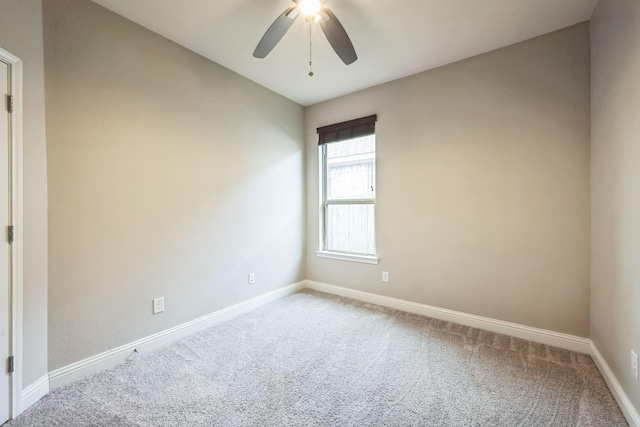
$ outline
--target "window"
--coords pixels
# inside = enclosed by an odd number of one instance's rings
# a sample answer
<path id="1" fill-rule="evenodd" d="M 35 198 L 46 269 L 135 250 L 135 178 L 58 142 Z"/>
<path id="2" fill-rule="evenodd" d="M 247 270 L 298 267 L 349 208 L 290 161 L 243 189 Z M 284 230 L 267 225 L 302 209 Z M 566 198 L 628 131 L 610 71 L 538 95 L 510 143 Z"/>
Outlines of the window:
<path id="1" fill-rule="evenodd" d="M 321 212 L 320 247 L 318 255 L 355 261 L 372 262 L 377 263 L 375 241 L 375 187 L 376 171 L 375 164 L 376 156 L 375 129 L 376 115 L 325 127 L 318 129 L 319 139 Z"/>

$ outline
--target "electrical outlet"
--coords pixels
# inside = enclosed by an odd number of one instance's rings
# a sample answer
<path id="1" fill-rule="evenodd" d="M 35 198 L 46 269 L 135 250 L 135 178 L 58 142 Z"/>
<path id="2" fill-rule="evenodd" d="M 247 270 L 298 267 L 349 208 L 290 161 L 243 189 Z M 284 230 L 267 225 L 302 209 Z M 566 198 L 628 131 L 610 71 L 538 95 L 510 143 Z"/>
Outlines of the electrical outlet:
<path id="1" fill-rule="evenodd" d="M 632 374 L 636 381 L 640 380 L 639 379 L 639 370 L 638 372 L 639 365 L 639 361 L 638 356 L 632 349 L 631 354 L 631 364 Z"/>
<path id="2" fill-rule="evenodd" d="M 253 273 L 249 273 L 248 278 L 248 283 L 249 285 L 253 285 L 255 282 L 255 274 Z"/>
<path id="3" fill-rule="evenodd" d="M 163 312 L 164 310 L 164 297 L 160 297 L 160 298 L 153 299 L 153 314 L 157 314 Z"/>
<path id="4" fill-rule="evenodd" d="M 383 271 L 382 274 L 382 282 L 388 283 L 389 281 L 389 272 L 385 271 Z"/>

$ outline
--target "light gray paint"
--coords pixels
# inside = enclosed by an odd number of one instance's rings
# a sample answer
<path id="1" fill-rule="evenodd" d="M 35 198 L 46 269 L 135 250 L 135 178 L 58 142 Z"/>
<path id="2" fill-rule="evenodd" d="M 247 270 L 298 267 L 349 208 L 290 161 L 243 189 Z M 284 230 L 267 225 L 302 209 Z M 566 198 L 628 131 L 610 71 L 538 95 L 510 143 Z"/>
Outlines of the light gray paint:
<path id="1" fill-rule="evenodd" d="M 588 337 L 589 293 L 589 44 L 587 23 L 580 25 L 430 71 L 309 107 L 306 112 L 307 164 L 307 274 L 309 279 L 541 328 Z M 380 264 L 376 266 L 316 257 L 319 225 L 317 127 L 368 115 L 377 113 L 377 241 Z M 391 283 L 381 283 L 382 270 L 391 273 Z"/>
<path id="2" fill-rule="evenodd" d="M 591 175 L 592 197 L 591 320 L 591 338 L 609 365 L 636 409 L 640 412 L 640 383 L 631 378 L 630 349 L 640 354 L 640 247 L 640 200 L 638 191 L 640 180 L 640 123 L 638 116 L 640 109 L 640 3 L 636 0 L 600 0 L 591 22 L 592 70 L 592 119 L 591 124 L 592 146 Z"/>
<path id="3" fill-rule="evenodd" d="M 309 108 L 306 115 L 308 176 L 303 175 L 302 108 L 87 1 L 47 1 L 47 82 L 51 211 L 50 370 L 305 277 L 302 182 L 307 181 L 309 278 L 554 330 L 587 336 L 589 218 L 588 204 L 588 39 L 583 25 Z M 378 247 L 383 260 L 378 267 L 317 258 L 317 183 L 315 127 L 372 113 L 379 113 Z M 46 181 L 40 1 L 4 1 L 0 5 L 0 45 L 25 59 L 25 239 L 25 386 L 47 372 Z M 151 298 L 163 295 L 167 300 L 167 312 L 151 316 Z M 256 288 L 245 286 L 248 270 L 258 274 Z M 391 271 L 392 283 L 383 286 L 379 279 L 382 269 Z"/>
<path id="4" fill-rule="evenodd" d="M 44 11 L 49 183 L 49 262 L 49 369 L 52 370 L 199 317 L 305 278 L 304 245 L 304 140 L 302 107 L 87 0 L 44 0 Z M 164 296 L 166 312 L 152 316 L 152 298 Z M 255 272 L 256 285 L 247 285 L 247 273 Z"/>
<path id="5" fill-rule="evenodd" d="M 23 386 L 27 386 L 47 374 L 47 175 L 46 152 L 42 21 L 41 0 L 1 0 L 0 5 L 0 47 L 19 57 L 24 63 L 24 85 L 23 162 L 24 252 L 23 303 Z"/>

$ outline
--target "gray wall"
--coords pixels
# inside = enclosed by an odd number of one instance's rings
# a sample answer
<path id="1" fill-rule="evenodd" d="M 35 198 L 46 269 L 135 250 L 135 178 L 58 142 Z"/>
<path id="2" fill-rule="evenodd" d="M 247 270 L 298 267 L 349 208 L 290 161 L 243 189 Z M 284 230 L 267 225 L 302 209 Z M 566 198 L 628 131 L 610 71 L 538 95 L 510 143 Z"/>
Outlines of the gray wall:
<path id="1" fill-rule="evenodd" d="M 23 386 L 26 387 L 47 374 L 47 181 L 43 51 L 42 32 L 42 12 L 40 0 L 1 0 L 0 5 L 0 47 L 19 57 L 24 62 L 24 69 L 23 178 L 24 235 L 23 318 Z"/>
<path id="2" fill-rule="evenodd" d="M 50 218 L 50 370 L 183 322 L 305 277 L 303 191 L 302 108 L 87 1 L 45 1 L 47 75 Z M 588 312 L 589 184 L 588 39 L 586 25 L 579 26 L 308 108 L 306 116 L 308 201 L 308 278 L 506 320 L 586 336 Z M 632 295 L 633 264 L 619 262 L 638 242 L 614 236 L 631 236 L 633 200 L 620 197 L 630 191 L 632 154 L 631 119 L 607 127 L 611 117 L 637 110 L 637 98 L 621 96 L 637 75 L 637 2 L 601 2 L 593 22 L 594 108 L 594 222 L 592 336 L 632 398 L 639 397 L 628 381 L 628 349 L 640 347 L 637 328 L 632 330 L 631 313 L 638 310 L 637 292 Z M 0 5 L 0 45 L 25 60 L 25 338 L 24 383 L 29 384 L 47 373 L 47 178 L 40 0 L 4 0 Z M 382 264 L 371 266 L 317 258 L 317 175 L 316 126 L 378 112 L 378 245 Z M 167 298 L 167 313 L 152 317 L 150 299 L 158 296 Z M 252 289 L 245 284 L 247 271 L 256 272 L 258 281 Z M 389 286 L 379 282 L 382 269 L 392 272 Z M 608 148 L 601 142 L 614 137 L 620 142 Z M 615 225 L 606 219 L 619 214 Z"/>
<path id="3" fill-rule="evenodd" d="M 640 265 L 638 257 L 640 253 L 640 119 L 640 2 L 636 0 L 607 0 L 599 2 L 591 22 L 592 70 L 592 116 L 591 127 L 592 143 L 591 178 L 592 188 L 591 329 L 591 338 L 611 368 L 628 396 L 640 412 L 640 384 L 631 377 L 630 352 L 633 348 L 640 355 Z"/>
<path id="4" fill-rule="evenodd" d="M 590 228 L 589 203 L 589 53 L 588 24 L 583 24 L 423 73 L 312 106 L 306 110 L 307 168 L 307 274 L 309 279 L 560 332 L 588 337 Z M 378 253 L 381 259 L 377 266 L 320 258 L 313 253 L 318 249 L 318 174 L 317 127 L 373 114 L 377 112 L 377 191 L 376 224 Z M 391 283 L 381 283 L 382 270 L 391 272 Z"/>
<path id="5" fill-rule="evenodd" d="M 44 0 L 44 13 L 49 201 L 49 369 L 52 370 L 193 319 L 305 278 L 304 247 L 304 140 L 302 107 L 87 0 Z M 166 312 L 152 316 L 152 298 L 165 296 Z M 247 285 L 247 273 L 256 273 L 256 285 Z"/>

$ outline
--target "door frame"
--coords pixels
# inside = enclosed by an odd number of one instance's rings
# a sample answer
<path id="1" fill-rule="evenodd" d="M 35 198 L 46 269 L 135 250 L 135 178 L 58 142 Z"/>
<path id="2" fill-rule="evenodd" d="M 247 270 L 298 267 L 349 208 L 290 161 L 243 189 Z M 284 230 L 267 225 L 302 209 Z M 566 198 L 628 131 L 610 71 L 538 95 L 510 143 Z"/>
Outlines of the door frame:
<path id="1" fill-rule="evenodd" d="M 23 102 L 23 61 L 0 47 L 0 59 L 9 64 L 10 82 L 10 88 L 13 99 L 13 111 L 10 116 L 11 135 L 9 143 L 11 147 L 10 165 L 11 169 L 10 184 L 11 199 L 10 220 L 14 228 L 14 240 L 10 248 L 11 265 L 10 288 L 11 295 L 10 332 L 10 353 L 14 358 L 14 371 L 11 376 L 10 411 L 10 419 L 14 418 L 22 412 L 22 382 L 23 294 Z"/>

